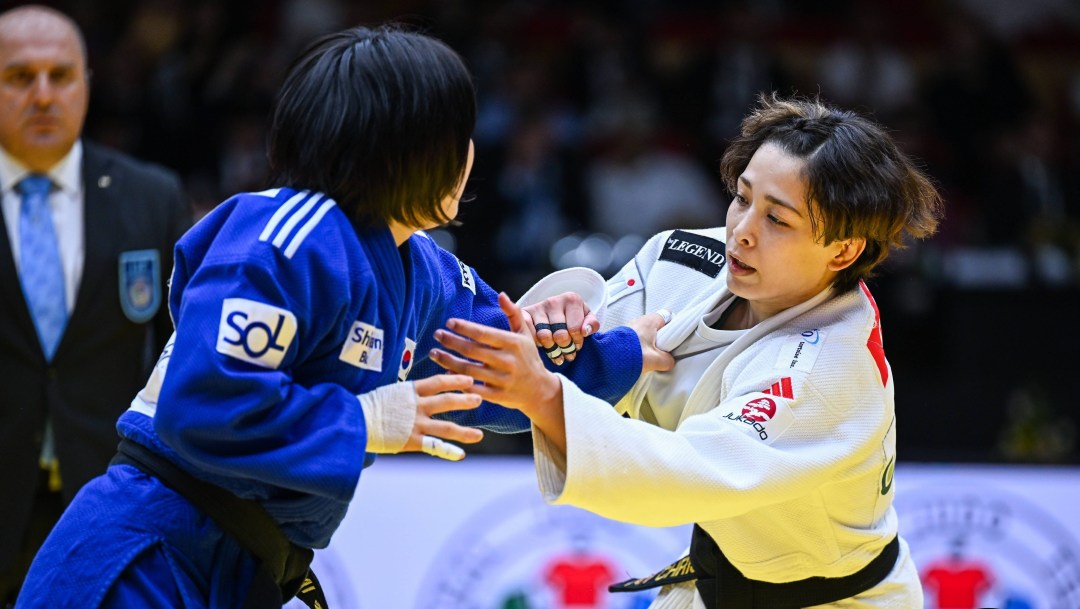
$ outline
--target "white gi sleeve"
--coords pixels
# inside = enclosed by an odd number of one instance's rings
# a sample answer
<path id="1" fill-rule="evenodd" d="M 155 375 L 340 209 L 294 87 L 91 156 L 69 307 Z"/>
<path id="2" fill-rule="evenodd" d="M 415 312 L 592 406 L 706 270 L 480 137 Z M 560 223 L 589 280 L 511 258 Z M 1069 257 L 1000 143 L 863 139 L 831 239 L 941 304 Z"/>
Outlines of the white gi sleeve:
<path id="1" fill-rule="evenodd" d="M 413 382 L 400 382 L 381 387 L 357 396 L 365 417 L 367 432 L 367 440 L 366 451 L 372 453 L 397 453 L 403 448 L 411 435 L 417 412 L 417 399 Z"/>
<path id="2" fill-rule="evenodd" d="M 549 503 L 573 505 L 615 520 L 649 526 L 671 526 L 733 517 L 761 507 L 804 496 L 863 459 L 877 425 L 869 417 L 836 418 L 808 438 L 769 445 L 745 432 L 746 424 L 725 419 L 727 400 L 712 411 L 687 418 L 674 432 L 638 420 L 623 418 L 605 403 L 586 394 L 562 376 L 567 448 L 565 459 L 534 426 L 533 431 L 535 461 L 542 495 Z"/>

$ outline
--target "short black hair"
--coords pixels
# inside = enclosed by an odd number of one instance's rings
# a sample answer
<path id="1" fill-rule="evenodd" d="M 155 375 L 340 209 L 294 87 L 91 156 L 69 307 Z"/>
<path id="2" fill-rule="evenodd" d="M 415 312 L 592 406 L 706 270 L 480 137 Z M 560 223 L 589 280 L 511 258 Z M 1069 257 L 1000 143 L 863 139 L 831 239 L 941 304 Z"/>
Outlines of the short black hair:
<path id="1" fill-rule="evenodd" d="M 731 193 L 737 192 L 737 182 L 756 151 L 766 143 L 775 144 L 788 154 L 805 161 L 803 176 L 807 185 L 807 207 L 816 238 L 826 245 L 838 240 L 862 237 L 867 246 L 857 260 L 839 273 L 833 285 L 840 292 L 856 287 L 859 280 L 872 276 L 873 269 L 888 256 L 890 249 L 904 247 L 904 237 L 925 238 L 934 233 L 943 210 L 942 199 L 930 179 L 896 145 L 892 137 L 877 123 L 854 112 L 835 108 L 817 99 L 783 98 L 774 93 L 760 95 L 758 104 L 742 122 L 740 133 L 728 146 L 721 161 L 720 174 Z"/>
<path id="2" fill-rule="evenodd" d="M 476 99 L 471 75 L 460 56 L 443 42 L 420 33 L 407 31 L 393 24 L 374 28 L 356 27 L 318 38 L 293 62 L 275 101 L 267 144 L 272 185 L 319 190 L 333 198 L 361 226 L 394 221 L 412 226 L 448 221 L 440 206 L 445 197 L 454 192 L 465 172 L 470 138 L 476 123 Z"/>

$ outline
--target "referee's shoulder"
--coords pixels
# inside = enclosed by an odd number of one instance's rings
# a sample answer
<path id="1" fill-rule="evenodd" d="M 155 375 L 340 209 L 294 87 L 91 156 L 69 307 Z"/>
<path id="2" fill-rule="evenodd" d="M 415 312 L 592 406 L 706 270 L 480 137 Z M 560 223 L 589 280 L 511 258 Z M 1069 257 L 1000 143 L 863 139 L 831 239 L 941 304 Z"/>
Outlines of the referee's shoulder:
<path id="1" fill-rule="evenodd" d="M 142 187 L 171 188 L 180 189 L 180 178 L 177 172 L 160 164 L 137 158 L 127 153 L 84 139 L 83 146 L 84 166 L 86 170 L 85 177 L 88 181 L 96 183 L 106 176 L 116 176 Z"/>

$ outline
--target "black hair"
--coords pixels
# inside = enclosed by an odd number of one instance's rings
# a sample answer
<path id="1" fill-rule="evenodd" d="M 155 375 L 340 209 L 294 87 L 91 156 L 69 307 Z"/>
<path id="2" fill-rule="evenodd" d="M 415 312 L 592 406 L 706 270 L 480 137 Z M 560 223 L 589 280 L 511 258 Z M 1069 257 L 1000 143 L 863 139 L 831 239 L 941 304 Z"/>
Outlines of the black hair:
<path id="1" fill-rule="evenodd" d="M 459 184 L 465 172 L 470 137 L 476 122 L 476 100 L 471 76 L 460 56 L 440 40 L 390 25 L 375 28 L 357 27 L 324 36 L 313 43 L 292 64 L 275 101 L 268 141 L 270 172 L 274 185 L 319 190 L 332 197 L 355 222 L 364 225 L 395 221 L 412 226 L 448 221 L 440 204 Z"/>
<path id="2" fill-rule="evenodd" d="M 934 233 L 943 208 L 941 197 L 929 178 L 898 148 L 890 135 L 873 121 L 853 112 L 837 109 L 817 100 L 782 98 L 775 93 L 760 96 L 757 107 L 743 120 L 740 133 L 727 148 L 721 162 L 720 174 L 730 192 L 737 192 L 737 181 L 758 149 L 766 143 L 775 144 L 787 153 L 805 161 L 803 172 L 807 185 L 807 205 L 815 237 L 825 244 L 852 238 L 865 238 L 866 247 L 857 260 L 838 274 L 833 286 L 840 291 L 850 290 L 862 279 L 872 276 L 873 269 L 888 256 L 890 249 L 904 247 L 904 237 L 925 238 Z"/>

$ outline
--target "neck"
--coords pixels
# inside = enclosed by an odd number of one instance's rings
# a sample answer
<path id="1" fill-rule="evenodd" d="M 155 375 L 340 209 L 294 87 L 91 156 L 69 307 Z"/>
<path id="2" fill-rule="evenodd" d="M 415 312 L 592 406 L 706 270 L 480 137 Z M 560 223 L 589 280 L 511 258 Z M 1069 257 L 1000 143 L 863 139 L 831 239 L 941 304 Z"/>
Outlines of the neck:
<path id="1" fill-rule="evenodd" d="M 723 330 L 741 330 L 748 329 L 754 326 L 761 319 L 756 319 L 748 302 L 744 299 L 740 297 L 736 297 L 735 301 L 726 309 L 717 323 L 716 327 Z"/>
<path id="2" fill-rule="evenodd" d="M 396 244 L 399 247 L 415 233 L 417 229 L 400 224 L 393 221 L 389 223 L 389 228 L 392 234 Z"/>

